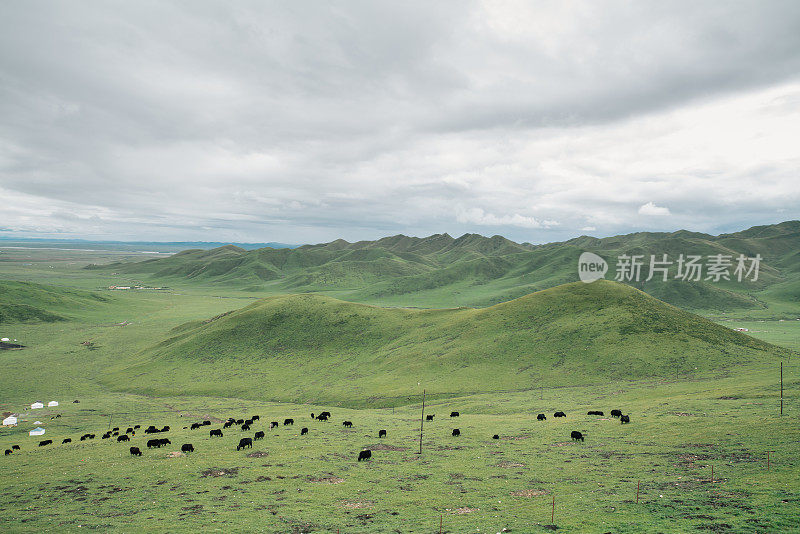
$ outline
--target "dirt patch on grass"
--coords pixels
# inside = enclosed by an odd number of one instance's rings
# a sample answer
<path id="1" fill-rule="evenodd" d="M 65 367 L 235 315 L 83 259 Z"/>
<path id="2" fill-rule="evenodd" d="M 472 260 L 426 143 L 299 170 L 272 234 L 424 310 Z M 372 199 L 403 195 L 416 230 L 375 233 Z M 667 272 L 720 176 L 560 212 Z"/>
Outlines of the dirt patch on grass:
<path id="1" fill-rule="evenodd" d="M 166 457 L 169 458 L 174 458 L 183 457 L 186 455 L 185 454 L 179 451 L 173 451 L 169 453 L 168 453 Z"/>
<path id="2" fill-rule="evenodd" d="M 497 467 L 506 468 L 514 468 L 525 467 L 525 464 L 520 462 L 519 462 L 502 461 L 494 465 Z"/>
<path id="3" fill-rule="evenodd" d="M 201 477 L 219 477 L 223 476 L 232 477 L 237 475 L 239 469 L 238 467 L 228 468 L 222 468 L 212 467 L 201 472 Z"/>
<path id="4" fill-rule="evenodd" d="M 516 491 L 510 493 L 511 496 L 522 497 L 534 497 L 543 495 L 547 494 L 547 491 L 538 489 L 529 489 Z"/>
<path id="5" fill-rule="evenodd" d="M 248 458 L 260 458 L 265 457 L 269 455 L 269 451 L 256 451 L 249 453 L 245 456 Z"/>
<path id="6" fill-rule="evenodd" d="M 462 508 L 452 509 L 446 509 L 444 510 L 452 514 L 456 514 L 461 515 L 470 513 L 481 510 L 478 508 L 460 507 Z"/>
<path id="7" fill-rule="evenodd" d="M 344 482 L 344 479 L 337 477 L 331 474 L 315 477 L 311 476 L 307 477 L 307 481 L 313 483 L 317 483 L 338 484 Z"/>
<path id="8" fill-rule="evenodd" d="M 372 507 L 374 503 L 371 501 L 344 501 L 339 504 L 344 508 L 351 509 L 359 509 L 368 508 Z"/>

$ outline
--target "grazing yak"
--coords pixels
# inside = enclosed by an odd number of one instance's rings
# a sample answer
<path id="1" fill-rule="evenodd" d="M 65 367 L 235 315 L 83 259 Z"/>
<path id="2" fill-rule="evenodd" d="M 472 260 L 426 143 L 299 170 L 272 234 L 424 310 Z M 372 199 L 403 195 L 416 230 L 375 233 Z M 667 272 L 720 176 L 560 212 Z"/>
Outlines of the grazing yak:
<path id="1" fill-rule="evenodd" d="M 244 448 L 252 448 L 252 439 L 250 438 L 241 438 L 239 443 L 236 449 L 238 451 Z"/>
<path id="2" fill-rule="evenodd" d="M 241 426 L 241 430 L 244 431 L 248 431 L 250 430 L 250 426 L 246 424 L 244 424 Z"/>
<path id="3" fill-rule="evenodd" d="M 566 414 L 562 411 L 558 411 L 554 413 L 554 417 L 566 417 Z"/>
<path id="4" fill-rule="evenodd" d="M 209 426 L 211 425 L 211 421 L 209 420 L 204 420 L 202 423 L 203 426 Z"/>
<path id="5" fill-rule="evenodd" d="M 317 420 L 322 421 L 328 421 L 328 416 L 321 414 L 317 416 Z"/>
<path id="6" fill-rule="evenodd" d="M 361 451 L 360 452 L 357 461 L 368 460 L 371 458 L 371 450 L 366 449 Z"/>
<path id="7" fill-rule="evenodd" d="M 255 434 L 253 439 L 256 440 L 264 439 L 265 435 L 264 431 L 257 431 Z"/>
<path id="8" fill-rule="evenodd" d="M 170 431 L 170 426 L 164 426 L 161 430 L 161 432 L 166 432 Z"/>
<path id="9" fill-rule="evenodd" d="M 159 448 L 163 445 L 162 444 L 160 439 L 149 439 L 146 444 L 148 448 Z"/>
<path id="10" fill-rule="evenodd" d="M 380 429 L 382 430 L 379 430 L 378 437 L 381 438 L 386 437 L 387 433 L 388 432 L 384 429 Z"/>
<path id="11" fill-rule="evenodd" d="M 630 418 L 629 415 L 621 415 L 620 420 L 622 425 L 623 424 L 628 423 L 630 422 Z"/>
<path id="12" fill-rule="evenodd" d="M 133 428 L 132 427 L 128 427 L 125 433 L 128 434 L 135 434 L 135 432 Z"/>
<path id="13" fill-rule="evenodd" d="M 498 440 L 499 439 L 499 435 L 497 434 L 496 434 L 492 436 L 492 439 Z"/>
<path id="14" fill-rule="evenodd" d="M 211 429 L 209 432 L 210 437 L 215 437 L 215 436 L 219 437 L 223 437 L 223 434 L 221 429 Z"/>
<path id="15" fill-rule="evenodd" d="M 199 423 L 192 423 L 190 426 L 190 430 L 192 430 L 199 429 L 202 425 Z"/>
<path id="16" fill-rule="evenodd" d="M 538 421 L 542 421 L 546 420 L 546 418 L 545 414 L 541 413 L 537 415 L 537 419 Z"/>
<path id="17" fill-rule="evenodd" d="M 62 440 L 62 444 L 71 443 L 71 438 L 65 438 Z"/>
<path id="18" fill-rule="evenodd" d="M 293 425 L 294 423 L 294 422 L 293 418 L 286 418 L 283 423 L 285 425 L 283 426 L 289 425 Z"/>
<path id="19" fill-rule="evenodd" d="M 40 447 L 52 444 L 52 440 L 49 439 L 47 440 L 40 441 L 38 446 Z"/>
<path id="20" fill-rule="evenodd" d="M 12 454 L 12 450 L 10 449 L 6 449 L 5 451 L 5 455 L 9 455 Z"/>
<path id="21" fill-rule="evenodd" d="M 603 411 L 593 410 L 592 411 L 588 411 L 587 414 L 588 415 L 604 416 L 604 412 Z"/>
<path id="22" fill-rule="evenodd" d="M 351 421 L 343 421 L 343 426 L 347 428 L 351 428 L 353 424 Z"/>
<path id="23" fill-rule="evenodd" d="M 119 427 L 115 427 L 110 430 L 113 432 L 115 432 L 120 430 L 120 428 Z"/>
<path id="24" fill-rule="evenodd" d="M 18 445 L 13 445 L 12 448 L 12 450 L 20 450 L 20 446 Z"/>
<path id="25" fill-rule="evenodd" d="M 327 418 L 331 418 L 332 416 L 330 412 L 328 411 L 323 411 L 318 415 Z"/>
<path id="26" fill-rule="evenodd" d="M 450 413 L 450 417 L 459 417 L 460 415 L 458 411 L 453 411 Z"/>
<path id="27" fill-rule="evenodd" d="M 435 416 L 435 414 L 429 414 L 431 415 L 426 415 L 426 421 L 433 421 Z"/>
<path id="28" fill-rule="evenodd" d="M 188 443 L 187 444 L 183 444 L 181 448 L 181 452 L 184 453 L 194 452 L 194 448 L 192 444 Z"/>
<path id="29" fill-rule="evenodd" d="M 254 422 L 250 419 L 246 419 L 248 420 L 245 420 L 244 425 L 251 426 L 253 423 Z"/>
<path id="30" fill-rule="evenodd" d="M 140 429 L 140 425 L 136 424 L 138 425 L 134 425 L 133 429 L 135 430 Z"/>
<path id="31" fill-rule="evenodd" d="M 101 439 L 107 439 L 111 437 L 110 433 L 106 433 L 101 436 Z"/>
<path id="32" fill-rule="evenodd" d="M 117 442 L 123 442 L 131 440 L 127 434 L 124 434 L 117 437 Z"/>
<path id="33" fill-rule="evenodd" d="M 158 440 L 161 444 L 161 446 L 171 444 L 171 441 L 167 438 L 161 438 Z"/>
<path id="34" fill-rule="evenodd" d="M 622 415 L 622 414 L 621 410 L 617 409 L 612 409 L 610 413 L 611 417 L 621 417 Z"/>
<path id="35" fill-rule="evenodd" d="M 253 421 L 260 420 L 260 416 L 258 415 L 254 415 L 249 418 Z"/>
<path id="36" fill-rule="evenodd" d="M 301 435 L 304 435 L 308 433 L 308 429 L 307 427 L 303 427 L 301 430 Z"/>
<path id="37" fill-rule="evenodd" d="M 272 421 L 270 424 L 270 429 L 275 428 L 279 426 L 279 423 L 276 421 Z"/>
<path id="38" fill-rule="evenodd" d="M 312 421 L 314 418 L 315 420 L 315 416 L 313 412 L 310 414 L 311 416 Z"/>
<path id="39" fill-rule="evenodd" d="M 133 446 L 131 447 L 130 448 L 130 454 L 136 456 L 142 456 L 142 453 L 138 447 Z"/>
<path id="40" fill-rule="evenodd" d="M 460 430 L 458 429 L 453 429 L 452 432 L 452 436 L 460 436 Z"/>
<path id="41" fill-rule="evenodd" d="M 582 442 L 584 441 L 584 437 L 581 432 L 577 431 L 572 431 L 571 434 L 571 439 L 574 441 L 580 440 Z"/>
<path id="42" fill-rule="evenodd" d="M 222 428 L 226 428 L 225 429 L 230 427 L 233 425 L 233 421 L 231 421 L 229 420 L 224 423 Z"/>
<path id="43" fill-rule="evenodd" d="M 237 419 L 236 421 L 235 419 L 235 424 L 240 425 L 241 425 L 245 422 L 244 421 L 243 419 Z"/>
<path id="44" fill-rule="evenodd" d="M 146 434 L 158 433 L 161 431 L 155 427 L 151 425 L 144 430 L 145 435 Z"/>

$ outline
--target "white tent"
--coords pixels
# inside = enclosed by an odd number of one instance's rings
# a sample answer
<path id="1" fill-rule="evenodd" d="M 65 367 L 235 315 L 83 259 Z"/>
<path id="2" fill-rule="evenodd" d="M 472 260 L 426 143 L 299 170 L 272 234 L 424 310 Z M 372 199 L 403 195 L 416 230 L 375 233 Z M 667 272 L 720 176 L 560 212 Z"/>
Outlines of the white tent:
<path id="1" fill-rule="evenodd" d="M 55 407 L 59 405 L 60 404 L 56 401 L 51 401 L 48 403 L 48 407 Z"/>
<path id="2" fill-rule="evenodd" d="M 2 338 L 1 337 L 0 342 L 8 342 L 11 340 L 8 338 Z"/>
<path id="3" fill-rule="evenodd" d="M 36 421 L 32 424 L 39 425 L 43 423 L 40 421 Z"/>
<path id="4" fill-rule="evenodd" d="M 45 434 L 45 429 L 40 427 L 37 427 L 29 432 L 30 437 L 31 436 L 39 436 Z"/>
<path id="5" fill-rule="evenodd" d="M 39 401 L 35 402 L 31 405 L 31 409 L 39 409 L 44 407 L 44 404 L 41 402 L 37 402 Z"/>
<path id="6" fill-rule="evenodd" d="M 5 426 L 17 425 L 18 421 L 17 417 L 12 415 L 13 416 L 9 416 L 2 421 L 2 425 Z"/>

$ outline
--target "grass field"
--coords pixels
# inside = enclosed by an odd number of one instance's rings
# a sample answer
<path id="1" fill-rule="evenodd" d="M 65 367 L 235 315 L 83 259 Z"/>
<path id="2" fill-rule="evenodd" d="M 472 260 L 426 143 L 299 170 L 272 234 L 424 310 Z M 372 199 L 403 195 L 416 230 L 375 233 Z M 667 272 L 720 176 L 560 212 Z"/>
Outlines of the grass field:
<path id="1" fill-rule="evenodd" d="M 541 380 L 506 391 L 428 397 L 425 413 L 437 416 L 424 426 L 422 455 L 418 454 L 422 387 L 406 387 L 396 407 L 388 407 L 379 388 L 357 404 L 343 389 L 324 401 L 272 403 L 281 386 L 264 387 L 262 395 L 240 395 L 215 383 L 226 378 L 214 372 L 195 374 L 215 394 L 197 395 L 195 387 L 175 388 L 166 395 L 146 395 L 118 379 L 134 366 L 152 363 L 152 347 L 175 334 L 173 329 L 250 305 L 257 293 L 187 285 L 174 292 L 100 292 L 95 304 L 51 311 L 66 315 L 66 322 L 0 322 L 0 337 L 18 338 L 27 348 L 0 352 L 4 377 L 0 391 L 0 410 L 21 414 L 20 426 L 0 429 L 0 450 L 19 443 L 22 450 L 0 459 L 0 530 L 6 532 L 78 532 L 84 529 L 118 532 L 168 532 L 194 530 L 229 532 L 438 532 L 441 520 L 443 532 L 539 532 L 556 528 L 566 532 L 800 532 L 800 445 L 798 355 L 778 351 L 774 357 L 737 358 L 736 365 L 669 367 L 564 386 L 553 380 Z M 33 281 L 66 289 L 95 289 L 109 284 L 106 278 L 79 268 L 86 257 L 63 262 L 8 262 L 0 264 L 0 279 Z M 800 321 L 747 321 L 743 318 L 717 318 L 724 326 L 749 328 L 751 336 L 793 350 L 800 348 Z M 171 447 L 147 450 L 145 434 L 137 433 L 132 442 L 143 450 L 142 458 L 130 457 L 127 444 L 98 439 L 107 428 L 170 424 Z M 224 438 L 209 438 L 207 429 L 183 429 L 199 419 L 217 421 L 254 414 L 262 417 L 249 432 L 226 428 Z M 629 426 L 611 417 L 586 416 L 587 410 L 615 408 L 631 415 Z M 38 448 L 39 438 L 26 435 L 38 419 L 55 445 Z M 245 451 L 235 451 L 239 439 L 264 429 L 266 438 Z M 187 357 L 178 368 L 163 367 L 163 373 L 184 373 L 203 365 Z M 784 362 L 784 416 L 779 415 L 779 363 Z M 35 400 L 59 400 L 58 409 L 29 410 Z M 268 422 L 293 416 L 296 425 L 269 430 Z M 184 443 L 193 443 L 196 452 L 183 456 L 168 457 Z M 332 411 L 331 422 L 311 421 L 310 412 Z M 370 462 L 356 462 L 358 452 L 367 446 L 373 450 Z M 572 429 L 585 433 L 584 443 L 569 440 Z M 80 443 L 79 436 L 92 431 L 97 439 Z M 551 417 L 556 409 L 567 412 L 565 420 Z M 450 374 L 455 386 L 468 379 Z M 446 417 L 453 409 L 462 413 L 458 419 Z M 344 429 L 342 420 L 353 420 L 353 429 Z M 378 429 L 387 429 L 388 437 L 377 439 Z M 537 413 L 546 413 L 547 421 L 535 421 Z M 451 429 L 460 428 L 461 437 L 451 437 Z"/>

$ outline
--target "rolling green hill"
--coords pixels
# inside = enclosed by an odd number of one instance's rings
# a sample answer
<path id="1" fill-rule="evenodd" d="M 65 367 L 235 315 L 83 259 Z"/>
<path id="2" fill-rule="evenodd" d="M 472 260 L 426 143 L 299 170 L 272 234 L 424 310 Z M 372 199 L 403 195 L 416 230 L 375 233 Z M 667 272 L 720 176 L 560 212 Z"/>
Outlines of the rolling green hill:
<path id="1" fill-rule="evenodd" d="M 171 337 L 141 354 L 138 363 L 109 374 L 105 382 L 115 388 L 158 395 L 213 395 L 301 402 L 391 405 L 394 398 L 421 392 L 422 387 L 435 396 L 454 396 L 479 391 L 502 391 L 593 383 L 609 379 L 633 379 L 721 369 L 783 354 L 783 350 L 659 301 L 636 289 L 609 280 L 589 284 L 569 283 L 484 309 L 463 308 L 430 310 L 390 309 L 352 303 L 317 295 L 290 295 L 265 298 L 241 309 L 203 321 L 188 323 L 173 330 Z"/>
<path id="2" fill-rule="evenodd" d="M 399 235 L 372 241 L 349 243 L 343 240 L 291 249 L 264 248 L 250 251 L 230 245 L 210 250 L 188 250 L 172 256 L 134 263 L 118 263 L 87 267 L 127 275 L 145 275 L 168 284 L 187 283 L 273 293 L 325 292 L 349 301 L 386 305 L 436 307 L 460 305 L 488 306 L 579 279 L 576 264 L 581 253 L 590 250 L 609 261 L 608 279 L 615 278 L 617 258 L 622 255 L 643 255 L 645 266 L 640 280 L 628 283 L 658 298 L 685 309 L 707 312 L 751 311 L 756 314 L 773 315 L 796 313 L 800 283 L 800 221 L 790 221 L 717 236 L 685 231 L 669 233 L 643 232 L 600 239 L 584 236 L 563 242 L 542 245 L 518 244 L 499 236 L 489 238 L 474 234 L 454 238 L 444 233 L 420 238 Z M 675 281 L 676 265 L 670 268 L 670 281 L 645 281 L 650 256 L 667 254 L 674 263 L 681 254 L 706 257 L 714 255 L 762 257 L 758 280 L 707 281 Z"/>
<path id="3" fill-rule="evenodd" d="M 106 302 L 108 298 L 91 292 L 25 282 L 0 281 L 0 323 L 37 322 L 53 322 L 66 320 L 69 316 L 79 313 L 81 309 L 94 307 L 99 303 Z"/>

